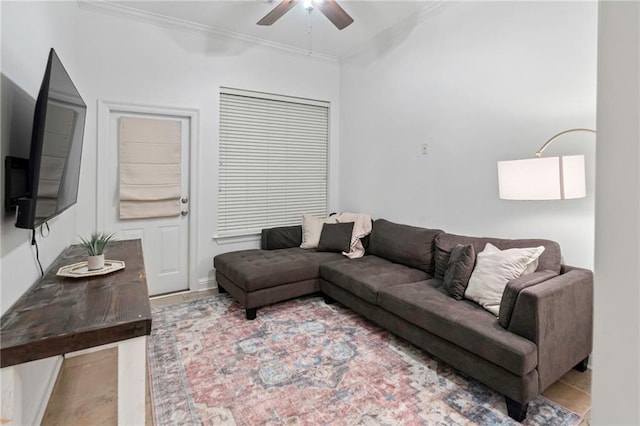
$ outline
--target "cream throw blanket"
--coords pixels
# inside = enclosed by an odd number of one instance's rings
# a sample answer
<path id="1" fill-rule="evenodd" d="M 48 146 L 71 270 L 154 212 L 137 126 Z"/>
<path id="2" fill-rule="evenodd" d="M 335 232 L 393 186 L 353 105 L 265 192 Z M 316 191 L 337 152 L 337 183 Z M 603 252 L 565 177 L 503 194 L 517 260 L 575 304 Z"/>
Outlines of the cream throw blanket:
<path id="1" fill-rule="evenodd" d="M 350 258 L 359 258 L 364 256 L 365 251 L 360 239 L 371 233 L 372 227 L 371 216 L 366 214 L 362 214 L 343 212 L 336 215 L 337 223 L 346 223 L 353 222 L 354 224 L 349 252 L 342 252 L 342 254 Z"/>
<path id="2" fill-rule="evenodd" d="M 119 121 L 120 175 L 120 219 L 131 219 L 178 216 L 180 212 L 181 182 L 181 122 L 177 120 L 165 120 L 130 117 L 121 117 Z"/>

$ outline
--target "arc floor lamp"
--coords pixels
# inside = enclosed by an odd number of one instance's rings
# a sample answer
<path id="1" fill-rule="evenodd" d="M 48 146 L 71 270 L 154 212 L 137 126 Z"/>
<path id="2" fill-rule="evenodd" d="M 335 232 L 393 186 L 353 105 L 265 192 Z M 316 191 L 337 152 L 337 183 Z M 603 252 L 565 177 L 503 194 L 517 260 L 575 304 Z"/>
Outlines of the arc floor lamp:
<path id="1" fill-rule="evenodd" d="M 573 128 L 559 132 L 546 141 L 536 153 L 535 158 L 529 159 L 506 161 L 498 161 L 499 195 L 501 199 L 516 200 L 554 200 L 582 198 L 586 196 L 585 172 L 584 155 L 577 155 L 554 157 L 542 157 L 543 151 L 556 139 L 566 134 L 576 132 L 587 132 L 595 134 L 595 130 L 583 128 Z"/>

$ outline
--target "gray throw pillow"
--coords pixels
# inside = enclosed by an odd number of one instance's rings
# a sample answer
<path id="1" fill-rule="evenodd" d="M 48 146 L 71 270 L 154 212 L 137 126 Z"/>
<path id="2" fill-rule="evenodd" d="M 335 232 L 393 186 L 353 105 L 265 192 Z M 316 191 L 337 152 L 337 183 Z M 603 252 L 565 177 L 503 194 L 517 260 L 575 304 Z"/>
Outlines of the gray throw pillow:
<path id="1" fill-rule="evenodd" d="M 475 251 L 472 245 L 467 245 L 457 244 L 451 251 L 448 266 L 444 278 L 444 285 L 450 295 L 459 301 L 464 298 L 464 294 L 473 270 L 475 262 Z"/>
<path id="2" fill-rule="evenodd" d="M 346 223 L 336 223 L 332 224 L 324 223 L 322 229 L 317 249 L 317 251 L 334 252 L 349 252 L 350 250 L 351 241 L 354 224 L 353 222 L 348 222 Z"/>
<path id="3" fill-rule="evenodd" d="M 302 239 L 302 227 L 299 225 L 295 226 L 291 226 L 271 228 L 262 230 L 262 249 L 270 250 L 291 248 L 300 246 Z"/>

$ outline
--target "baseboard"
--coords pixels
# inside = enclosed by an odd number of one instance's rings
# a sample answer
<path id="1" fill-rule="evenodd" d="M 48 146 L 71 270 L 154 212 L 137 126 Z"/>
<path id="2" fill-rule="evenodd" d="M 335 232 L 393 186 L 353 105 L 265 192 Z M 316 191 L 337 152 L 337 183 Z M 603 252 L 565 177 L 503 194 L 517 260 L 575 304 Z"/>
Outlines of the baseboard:
<path id="1" fill-rule="evenodd" d="M 200 291 L 206 290 L 217 289 L 218 287 L 215 277 L 207 277 L 205 278 L 201 278 L 198 280 L 199 288 Z"/>

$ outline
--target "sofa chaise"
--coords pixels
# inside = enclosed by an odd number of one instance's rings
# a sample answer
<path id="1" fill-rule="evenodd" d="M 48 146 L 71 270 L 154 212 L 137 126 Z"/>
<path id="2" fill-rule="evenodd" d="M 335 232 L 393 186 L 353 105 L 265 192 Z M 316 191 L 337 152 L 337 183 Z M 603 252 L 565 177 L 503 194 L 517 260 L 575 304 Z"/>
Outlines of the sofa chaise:
<path id="1" fill-rule="evenodd" d="M 439 358 L 466 374 L 484 383 L 504 395 L 509 416 L 520 422 L 526 417 L 528 403 L 572 368 L 586 370 L 592 344 L 593 277 L 591 271 L 561 264 L 560 246 L 551 240 L 481 238 L 449 234 L 442 231 L 392 223 L 378 218 L 366 244 L 366 256 L 351 260 L 339 254 L 299 248 L 301 237 L 300 226 L 265 229 L 262 234 L 261 249 L 224 253 L 213 258 L 220 292 L 228 292 L 245 307 L 247 320 L 256 318 L 257 307 L 321 291 L 327 303 L 338 302 Z M 452 298 L 443 281 L 449 265 L 451 253 L 456 246 L 473 246 L 475 253 L 481 252 L 488 242 L 500 250 L 544 246 L 535 271 L 508 282 L 501 298 L 498 317 L 473 301 Z"/>

